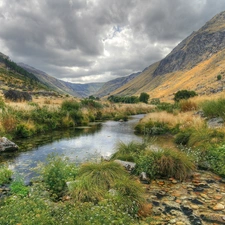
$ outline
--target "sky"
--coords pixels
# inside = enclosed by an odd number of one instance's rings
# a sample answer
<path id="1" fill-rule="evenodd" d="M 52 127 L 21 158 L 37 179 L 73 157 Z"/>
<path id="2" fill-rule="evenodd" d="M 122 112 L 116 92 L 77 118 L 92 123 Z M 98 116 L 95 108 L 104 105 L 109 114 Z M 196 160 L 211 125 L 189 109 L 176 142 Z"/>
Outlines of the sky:
<path id="1" fill-rule="evenodd" d="M 225 10 L 225 0 L 0 0 L 0 52 L 4 53 L 17 63 L 22 62 L 43 71 L 56 78 L 76 83 L 80 83 L 103 82 L 140 71 L 163 58 L 180 42 L 194 31 L 196 31 L 215 15 Z"/>

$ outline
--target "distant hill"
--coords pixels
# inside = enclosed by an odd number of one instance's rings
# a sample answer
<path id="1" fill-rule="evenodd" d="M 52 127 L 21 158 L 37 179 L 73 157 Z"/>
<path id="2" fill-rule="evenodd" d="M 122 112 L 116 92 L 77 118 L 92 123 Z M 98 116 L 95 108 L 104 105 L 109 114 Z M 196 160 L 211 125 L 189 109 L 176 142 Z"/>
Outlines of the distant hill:
<path id="1" fill-rule="evenodd" d="M 143 92 L 149 93 L 151 97 L 155 97 L 163 99 L 173 99 L 173 93 L 181 89 L 187 89 L 194 90 L 200 94 L 208 94 L 220 92 L 224 90 L 225 70 L 225 12 L 222 12 L 214 17 L 196 32 L 194 32 L 173 49 L 164 59 L 150 66 L 144 71 L 132 80 L 110 94 L 119 95 L 137 95 Z M 222 76 L 222 80 L 217 80 L 218 75 Z"/>
<path id="2" fill-rule="evenodd" d="M 3 90 L 13 89 L 25 91 L 32 91 L 41 90 L 50 91 L 49 87 L 40 81 L 38 79 L 35 75 L 30 72 L 29 72 L 14 62 L 6 55 L 2 53 L 0 53 L 0 90 L 5 91 Z"/>
<path id="3" fill-rule="evenodd" d="M 30 66 L 23 63 L 19 63 L 19 65 L 36 76 L 40 81 L 48 86 L 54 90 L 60 93 L 65 94 L 69 94 L 73 96 L 80 97 L 80 98 L 87 97 L 94 94 L 103 84 L 104 83 L 98 83 L 80 84 L 72 83 L 63 81 L 55 78 L 42 71 Z"/>
<path id="4" fill-rule="evenodd" d="M 95 96 L 100 97 L 100 98 L 107 95 L 110 95 L 111 93 L 112 92 L 129 82 L 140 74 L 142 72 L 136 72 L 138 73 L 134 73 L 128 76 L 117 78 L 109 81 L 104 84 L 95 94 Z"/>

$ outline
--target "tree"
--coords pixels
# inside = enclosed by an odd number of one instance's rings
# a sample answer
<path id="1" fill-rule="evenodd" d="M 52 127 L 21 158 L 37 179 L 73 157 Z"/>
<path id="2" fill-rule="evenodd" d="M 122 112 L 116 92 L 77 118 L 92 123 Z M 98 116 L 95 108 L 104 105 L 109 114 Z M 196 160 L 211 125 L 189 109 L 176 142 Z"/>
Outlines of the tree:
<path id="1" fill-rule="evenodd" d="M 177 103 L 178 102 L 183 99 L 188 99 L 192 97 L 197 96 L 196 92 L 194 91 L 182 90 L 177 92 L 176 91 L 174 99 Z"/>
<path id="2" fill-rule="evenodd" d="M 147 104 L 150 96 L 146 93 L 144 92 L 142 93 L 141 93 L 139 98 L 140 102 L 143 102 Z"/>

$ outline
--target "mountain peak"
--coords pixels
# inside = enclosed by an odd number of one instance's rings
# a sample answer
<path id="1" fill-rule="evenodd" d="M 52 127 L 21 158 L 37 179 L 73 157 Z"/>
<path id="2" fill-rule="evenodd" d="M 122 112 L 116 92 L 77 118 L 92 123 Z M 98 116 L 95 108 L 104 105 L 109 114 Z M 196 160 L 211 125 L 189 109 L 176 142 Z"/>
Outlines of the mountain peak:
<path id="1" fill-rule="evenodd" d="M 173 51 L 162 60 L 161 60 L 159 65 L 154 72 L 154 76 L 161 75 L 181 70 L 181 72 L 192 68 L 197 64 L 205 60 L 210 58 L 212 55 L 225 48 L 225 12 L 220 12 L 222 13 L 216 15 L 201 28 L 196 32 L 194 32 L 180 43 L 178 46 L 173 49 Z"/>

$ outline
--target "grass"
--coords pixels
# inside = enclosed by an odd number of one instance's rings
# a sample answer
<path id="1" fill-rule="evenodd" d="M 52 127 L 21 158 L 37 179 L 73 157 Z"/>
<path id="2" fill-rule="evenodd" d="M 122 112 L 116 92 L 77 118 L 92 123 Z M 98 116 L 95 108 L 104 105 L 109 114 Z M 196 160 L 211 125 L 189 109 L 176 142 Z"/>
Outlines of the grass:
<path id="1" fill-rule="evenodd" d="M 225 100 L 224 98 L 220 98 L 216 100 L 209 100 L 202 103 L 201 106 L 205 116 L 209 117 L 207 118 L 219 117 L 223 118 L 225 121 Z"/>
<path id="2" fill-rule="evenodd" d="M 141 151 L 145 150 L 146 146 L 146 144 L 144 143 L 139 143 L 132 141 L 127 144 L 124 144 L 126 143 L 120 141 L 119 143 L 118 141 L 116 148 L 116 152 L 111 156 L 111 160 L 118 159 L 126 161 L 129 161 L 134 162 L 137 156 Z"/>
<path id="3" fill-rule="evenodd" d="M 157 177 L 168 177 L 166 178 L 172 177 L 179 180 L 184 180 L 190 176 L 191 174 L 195 169 L 195 165 L 193 160 L 186 154 L 185 153 L 178 150 L 168 149 L 161 149 L 157 151 L 146 151 L 145 154 L 140 155 L 137 161 L 137 166 L 135 170 L 136 173 L 139 174 L 142 172 L 146 172 L 149 177 L 153 179 Z"/>
<path id="4" fill-rule="evenodd" d="M 0 166 L 0 185 L 6 184 L 10 182 L 13 172 L 9 169 L 7 165 L 3 164 L 1 165 Z"/>
<path id="5" fill-rule="evenodd" d="M 86 125 L 91 122 L 108 119 L 113 119 L 118 120 L 123 119 L 125 122 L 130 114 L 131 115 L 150 112 L 153 108 L 152 106 L 140 103 L 136 105 L 132 104 L 110 104 L 106 102 L 97 101 L 85 99 L 81 101 L 77 99 L 69 97 L 67 98 L 45 98 L 39 99 L 34 98 L 33 102 L 20 102 L 16 103 L 12 102 L 5 102 L 2 98 L 1 101 L 4 107 L 0 109 L 0 116 L 1 120 L 0 125 L 0 136 L 17 137 L 29 137 L 39 133 L 58 129 L 68 127 Z"/>
<path id="6" fill-rule="evenodd" d="M 78 173 L 77 180 L 74 184 L 73 190 L 70 191 L 75 200 L 80 201 L 97 201 L 97 202 L 103 199 L 106 194 L 116 181 L 122 179 L 127 175 L 124 169 L 116 163 L 112 162 L 108 163 L 109 162 L 103 162 L 101 163 L 89 163 L 81 165 L 81 166 Z"/>
<path id="7" fill-rule="evenodd" d="M 205 121 L 199 116 L 193 116 L 193 112 L 178 113 L 174 114 L 163 111 L 162 112 L 158 112 L 150 113 L 141 120 L 135 128 L 138 133 L 154 135 L 169 133 L 173 134 L 186 129 L 193 128 L 193 127 L 197 129 L 201 128 L 205 125 Z"/>

